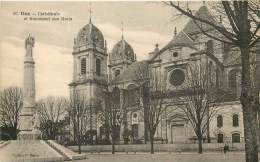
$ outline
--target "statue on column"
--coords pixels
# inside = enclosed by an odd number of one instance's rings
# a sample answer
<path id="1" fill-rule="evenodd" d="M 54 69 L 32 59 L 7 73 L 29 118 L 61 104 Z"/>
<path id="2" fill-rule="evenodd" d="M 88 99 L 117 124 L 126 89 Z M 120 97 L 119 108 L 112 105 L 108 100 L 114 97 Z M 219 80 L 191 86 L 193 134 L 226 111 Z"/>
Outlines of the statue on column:
<path id="1" fill-rule="evenodd" d="M 34 37 L 33 37 L 29 35 L 25 40 L 25 46 L 26 52 L 24 60 L 24 76 L 23 97 L 23 107 L 19 115 L 19 127 L 20 131 L 18 135 L 19 139 L 24 140 L 29 140 L 40 139 L 41 133 L 39 129 L 40 126 L 38 116 L 35 111 L 35 63 L 33 59 L 33 49 L 35 41 Z"/>
<path id="2" fill-rule="evenodd" d="M 27 57 L 32 57 L 30 58 L 34 57 L 32 55 L 32 47 L 34 47 L 35 40 L 34 37 L 30 36 L 30 33 L 29 35 L 26 39 L 25 42 L 26 56 Z"/>

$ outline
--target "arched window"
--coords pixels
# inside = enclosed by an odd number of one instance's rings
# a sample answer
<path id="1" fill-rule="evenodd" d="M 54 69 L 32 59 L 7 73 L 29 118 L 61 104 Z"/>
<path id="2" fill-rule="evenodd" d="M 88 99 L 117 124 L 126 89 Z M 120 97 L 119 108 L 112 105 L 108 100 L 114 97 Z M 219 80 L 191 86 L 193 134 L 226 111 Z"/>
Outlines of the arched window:
<path id="1" fill-rule="evenodd" d="M 208 53 L 213 54 L 213 41 L 211 40 L 210 39 L 207 43 L 207 49 Z"/>
<path id="2" fill-rule="evenodd" d="M 81 61 L 80 68 L 81 66 L 81 74 L 86 74 L 86 58 L 82 58 Z"/>
<path id="3" fill-rule="evenodd" d="M 112 94 L 113 92 L 112 96 L 114 97 L 112 97 L 113 101 L 114 104 L 119 106 L 120 104 L 120 91 L 118 87 L 114 87 L 116 88 L 113 88 Z"/>
<path id="4" fill-rule="evenodd" d="M 133 84 L 132 84 L 128 86 L 127 89 L 127 105 L 130 106 L 136 106 L 139 102 L 139 88 Z"/>
<path id="5" fill-rule="evenodd" d="M 224 135 L 221 133 L 219 133 L 217 138 L 218 142 L 219 143 L 223 143 L 224 141 Z"/>
<path id="6" fill-rule="evenodd" d="M 238 70 L 236 69 L 234 69 L 230 71 L 228 76 L 229 84 L 229 88 L 234 92 L 238 91 L 237 90 L 237 78 Z"/>
<path id="7" fill-rule="evenodd" d="M 138 139 L 138 124 L 133 124 L 132 127 L 132 136 L 134 140 L 136 140 Z M 134 142 L 135 142 L 136 141 L 134 141 Z"/>
<path id="8" fill-rule="evenodd" d="M 223 127 L 223 119 L 222 115 L 218 115 L 217 118 L 217 127 L 219 128 Z"/>
<path id="9" fill-rule="evenodd" d="M 101 63 L 100 59 L 96 59 L 96 75 L 100 76 L 101 74 Z"/>
<path id="10" fill-rule="evenodd" d="M 218 67 L 216 70 L 216 88 L 219 88 L 219 83 L 220 71 Z"/>
<path id="11" fill-rule="evenodd" d="M 117 141 L 117 143 L 120 139 L 120 127 L 121 126 L 117 125 L 115 127 L 115 141 Z"/>
<path id="12" fill-rule="evenodd" d="M 238 127 L 239 125 L 239 118 L 238 114 L 234 114 L 232 118 L 233 118 L 233 125 L 234 127 Z"/>
<path id="13" fill-rule="evenodd" d="M 213 65 L 212 61 L 209 62 L 208 73 L 208 78 L 210 86 L 212 85 L 212 73 Z"/>
<path id="14" fill-rule="evenodd" d="M 233 133 L 232 136 L 232 143 L 240 143 L 240 134 L 238 133 Z"/>

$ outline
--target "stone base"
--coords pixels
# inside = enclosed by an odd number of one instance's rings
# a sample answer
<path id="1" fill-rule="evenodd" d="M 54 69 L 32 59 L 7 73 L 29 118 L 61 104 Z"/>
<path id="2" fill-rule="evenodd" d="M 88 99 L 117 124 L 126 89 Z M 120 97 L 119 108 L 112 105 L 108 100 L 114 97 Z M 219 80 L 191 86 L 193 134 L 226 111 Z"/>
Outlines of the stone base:
<path id="1" fill-rule="evenodd" d="M 42 140 L 12 140 L 11 142 L 4 147 L 0 149 L 0 162 L 60 162 L 66 159 L 60 154 L 60 153 L 53 149 L 47 144 Z"/>
<path id="2" fill-rule="evenodd" d="M 17 137 L 19 141 L 20 140 L 40 140 L 41 138 L 41 132 L 39 131 L 40 132 L 32 131 L 20 131 Z"/>
<path id="3" fill-rule="evenodd" d="M 43 140 L 12 140 L 7 143 L 4 147 L 0 148 L 0 162 L 58 162 L 72 160 L 86 159 L 86 154 L 78 154 L 59 144 L 54 141 L 50 140 L 47 141 Z"/>

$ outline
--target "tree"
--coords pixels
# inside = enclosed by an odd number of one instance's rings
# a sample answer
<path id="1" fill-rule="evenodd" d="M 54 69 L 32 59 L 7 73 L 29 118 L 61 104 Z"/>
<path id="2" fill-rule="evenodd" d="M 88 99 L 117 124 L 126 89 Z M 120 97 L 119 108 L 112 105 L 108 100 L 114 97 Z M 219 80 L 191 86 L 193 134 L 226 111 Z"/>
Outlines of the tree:
<path id="1" fill-rule="evenodd" d="M 17 126 L 19 118 L 19 114 L 22 108 L 23 104 L 23 96 L 22 89 L 18 87 L 9 87 L 0 92 L 0 125 L 5 126 L 3 127 L 9 128 L 11 135 L 12 138 L 15 139 L 17 138 Z"/>
<path id="2" fill-rule="evenodd" d="M 142 105 L 144 110 L 148 128 L 150 140 L 150 146 L 151 144 L 150 153 L 153 154 L 154 152 L 154 136 L 159 123 L 160 123 L 162 115 L 166 110 L 166 109 L 169 105 L 165 103 L 166 95 L 166 91 L 160 88 L 163 88 L 160 86 L 159 85 L 154 87 L 150 86 L 152 84 L 144 84 L 143 88 L 143 105 Z"/>
<path id="3" fill-rule="evenodd" d="M 252 86 L 254 89 L 255 93 L 259 95 L 259 94 L 260 88 L 260 62 L 257 62 L 257 58 L 256 58 L 260 51 L 259 51 L 260 49 L 257 49 L 259 50 L 252 54 L 253 57 L 252 58 L 253 63 L 251 65 L 251 70 L 250 68 L 252 75 L 251 74 L 252 79 Z M 260 107 L 259 105 L 257 116 L 258 114 L 258 144 L 260 144 Z M 260 100 L 260 96 L 259 96 L 259 100 Z"/>
<path id="4" fill-rule="evenodd" d="M 81 154 L 81 148 L 83 137 L 86 132 L 87 128 L 87 121 L 89 118 L 89 114 L 87 110 L 88 109 L 87 102 L 84 95 L 82 95 L 78 92 L 74 91 L 71 97 L 70 98 L 68 109 L 69 116 L 71 121 L 71 126 L 73 127 L 73 131 L 74 141 L 76 141 L 78 146 L 78 153 Z"/>
<path id="5" fill-rule="evenodd" d="M 50 96 L 48 97 L 47 97 L 38 101 L 37 104 L 37 111 L 39 115 L 40 121 L 40 129 L 42 133 L 44 138 L 49 139 L 55 140 L 60 128 L 59 125 L 59 121 L 65 118 L 66 109 L 68 105 L 68 101 L 66 98 L 62 97 L 56 97 Z"/>
<path id="6" fill-rule="evenodd" d="M 208 126 L 212 119 L 220 109 L 215 105 L 222 100 L 217 94 L 215 88 L 209 80 L 212 74 L 209 73 L 205 65 L 201 62 L 196 62 L 188 64 L 188 71 L 186 88 L 188 89 L 188 94 L 180 98 L 184 105 L 180 105 L 180 109 L 188 120 L 193 129 L 196 136 L 198 140 L 198 153 L 202 153 L 202 146 L 203 136 L 207 130 Z"/>
<path id="7" fill-rule="evenodd" d="M 168 91 L 166 89 L 164 79 L 163 80 L 161 76 L 156 75 L 149 71 L 145 64 L 138 64 L 134 71 L 136 79 L 134 82 L 137 86 L 138 84 L 139 95 L 134 96 L 140 101 L 138 105 L 141 110 L 142 108 L 144 115 L 145 132 L 147 128 L 148 132 L 145 136 L 149 134 L 150 144 L 151 148 L 150 149 L 150 153 L 153 154 L 154 152 L 154 136 L 157 128 L 162 118 L 162 116 L 168 107 L 171 106 L 171 101 L 166 103 Z"/>
<path id="8" fill-rule="evenodd" d="M 120 92 L 119 88 L 115 87 L 116 88 L 113 88 L 112 92 L 109 92 L 108 89 L 105 93 L 105 108 L 104 113 L 105 111 L 105 117 L 106 123 L 108 127 L 109 131 L 111 135 L 112 141 L 112 154 L 116 153 L 115 152 L 115 145 L 117 138 L 120 138 L 120 130 L 123 119 L 123 114 L 124 104 L 121 105 L 122 102 L 119 102 L 125 99 L 121 98 L 120 97 Z M 123 96 L 125 96 L 124 94 Z"/>
<path id="9" fill-rule="evenodd" d="M 259 8 L 259 1 L 221 1 L 219 6 L 221 7 L 221 11 L 226 15 L 226 21 L 229 24 L 222 25 L 224 24 L 215 23 L 207 19 L 203 18 L 199 15 L 194 14 L 189 8 L 185 9 L 177 2 L 165 2 L 168 6 L 172 7 L 193 20 L 199 30 L 205 35 L 213 39 L 239 48 L 240 52 L 241 65 L 242 69 L 241 74 L 241 94 L 240 99 L 243 111 L 244 129 L 245 142 L 246 162 L 257 162 L 258 160 L 257 130 L 257 113 L 259 106 L 259 95 L 255 93 L 254 88 L 251 86 L 252 84 L 250 68 L 250 51 L 259 41 L 259 30 L 260 26 L 259 19 L 260 15 Z M 215 29 L 219 33 L 213 35 L 205 30 L 205 26 Z"/>

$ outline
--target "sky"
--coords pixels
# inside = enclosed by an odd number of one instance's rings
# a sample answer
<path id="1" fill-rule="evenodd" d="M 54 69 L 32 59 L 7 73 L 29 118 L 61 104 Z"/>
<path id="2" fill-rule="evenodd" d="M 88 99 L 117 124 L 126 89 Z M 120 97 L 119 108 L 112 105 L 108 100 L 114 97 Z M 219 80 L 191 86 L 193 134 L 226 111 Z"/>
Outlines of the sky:
<path id="1" fill-rule="evenodd" d="M 60 2 L 6 2 L 0 1 L 0 7 L 1 26 L 0 35 L 0 90 L 12 86 L 17 86 L 22 87 L 23 83 L 23 61 L 25 53 L 24 42 L 29 33 L 34 36 L 36 41 L 33 49 L 35 65 L 36 99 L 43 98 L 49 96 L 69 96 L 69 91 L 68 84 L 72 81 L 73 61 L 72 54 L 73 40 L 81 28 L 89 22 L 91 7 L 91 17 L 93 24 L 97 26 L 103 34 L 108 46 L 108 52 L 110 52 L 115 44 L 121 39 L 123 26 L 123 34 L 125 39 L 133 48 L 137 56 L 138 61 L 143 60 L 148 58 L 148 53 L 154 50 L 156 44 L 158 43 L 160 49 L 164 46 L 173 38 L 175 26 L 178 32 L 182 29 L 187 22 L 186 17 L 180 17 L 176 18 L 176 11 L 160 2 L 79 2 L 70 2 L 66 1 Z M 30 17 L 45 17 L 32 15 L 33 13 L 37 14 L 40 12 L 46 12 L 59 13 L 59 18 L 64 17 L 70 19 L 65 21 L 44 21 L 36 20 L 32 21 L 23 19 Z M 202 2 L 193 2 L 189 5 L 195 10 L 202 5 Z M 30 13 L 32 16 L 21 15 L 21 13 Z"/>

